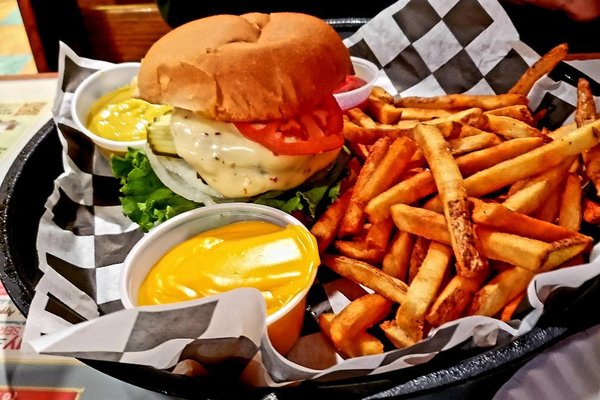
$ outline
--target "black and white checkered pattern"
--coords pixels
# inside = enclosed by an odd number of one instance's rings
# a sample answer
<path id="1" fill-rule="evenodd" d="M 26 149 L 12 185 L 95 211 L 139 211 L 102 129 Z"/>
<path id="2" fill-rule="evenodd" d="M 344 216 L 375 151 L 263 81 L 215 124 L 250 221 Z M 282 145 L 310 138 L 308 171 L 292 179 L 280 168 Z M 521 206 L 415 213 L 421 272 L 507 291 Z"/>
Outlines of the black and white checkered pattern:
<path id="1" fill-rule="evenodd" d="M 86 76 L 110 64 L 79 57 L 62 44 L 59 64 L 60 74 L 54 113 L 63 146 L 64 173 L 57 179 L 40 224 L 37 245 L 42 275 L 30 308 L 24 343 L 39 352 L 119 362 L 144 364 L 163 369 L 171 368 L 180 358 L 193 357 L 206 365 L 219 365 L 215 370 L 256 377 L 255 385 L 276 386 L 297 380 L 314 379 L 326 381 L 385 372 L 426 362 L 438 352 L 461 345 L 470 339 L 474 345 L 493 346 L 498 334 L 519 335 L 531 329 L 541 314 L 543 306 L 536 294 L 558 284 L 577 287 L 600 272 L 600 262 L 573 273 L 565 270 L 545 275 L 529 288 L 529 300 L 534 309 L 513 326 L 486 317 L 469 317 L 445 325 L 429 338 L 408 349 L 390 351 L 384 354 L 343 361 L 325 371 L 300 368 L 275 352 L 265 335 L 264 302 L 256 290 L 242 289 L 213 298 L 202 299 L 189 306 L 164 306 L 161 311 L 123 310 L 118 291 L 121 264 L 129 250 L 143 235 L 136 225 L 123 216 L 119 204 L 118 181 L 111 176 L 109 165 L 85 136 L 76 129 L 71 119 L 69 107 L 73 92 Z M 400 95 L 430 95 L 459 92 L 480 93 L 504 92 L 538 56 L 521 42 L 500 5 L 488 0 L 399 0 L 345 41 L 353 54 L 370 59 L 382 68 L 387 89 Z M 325 345 L 314 317 L 326 311 L 339 312 L 348 301 L 336 288 L 337 276 L 325 268 L 310 292 L 303 336 L 288 358 L 307 361 L 307 354 L 333 350 Z M 547 125 L 556 126 L 571 118 L 576 95 L 573 86 L 544 77 L 534 88 L 529 103 L 535 109 L 548 108 Z"/>

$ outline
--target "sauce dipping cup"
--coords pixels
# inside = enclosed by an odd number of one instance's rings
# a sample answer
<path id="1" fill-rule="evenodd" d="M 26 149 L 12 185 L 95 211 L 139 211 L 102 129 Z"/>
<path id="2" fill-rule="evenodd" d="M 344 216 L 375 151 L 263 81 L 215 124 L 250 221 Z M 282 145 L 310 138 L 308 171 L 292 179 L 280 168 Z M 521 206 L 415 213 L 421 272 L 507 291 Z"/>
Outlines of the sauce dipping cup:
<path id="1" fill-rule="evenodd" d="M 310 236 L 313 247 L 306 250 L 316 256 L 318 261 L 318 249 L 314 238 L 302 223 L 287 213 L 271 207 L 248 203 L 229 203 L 207 206 L 185 212 L 165 222 L 154 228 L 136 243 L 124 261 L 120 281 L 120 290 L 121 300 L 125 308 L 136 308 L 138 293 L 143 281 L 156 263 L 170 250 L 177 245 L 205 231 L 242 221 L 261 221 L 284 227 L 292 224 L 301 227 L 302 232 Z M 318 266 L 317 262 L 312 268 L 307 285 L 287 303 L 267 317 L 266 321 L 269 337 L 275 349 L 283 355 L 287 354 L 299 338 L 303 323 L 306 305 L 306 296 L 315 279 Z"/>
<path id="2" fill-rule="evenodd" d="M 379 68 L 372 62 L 362 58 L 352 56 L 351 59 L 356 76 L 366 82 L 364 85 L 352 90 L 334 94 L 334 98 L 336 99 L 342 110 L 347 110 L 357 106 L 366 100 L 369 96 L 376 80 L 379 75 Z"/>
<path id="3" fill-rule="evenodd" d="M 124 155 L 129 147 L 138 148 L 143 148 L 147 140 L 127 141 L 123 141 L 111 140 L 97 135 L 86 128 L 87 124 L 88 114 L 94 103 L 104 95 L 131 83 L 132 79 L 137 76 L 140 67 L 140 63 L 134 62 L 122 63 L 97 71 L 85 79 L 77 88 L 72 99 L 71 106 L 71 115 L 78 129 L 94 142 L 102 154 L 108 158 L 113 154 Z"/>

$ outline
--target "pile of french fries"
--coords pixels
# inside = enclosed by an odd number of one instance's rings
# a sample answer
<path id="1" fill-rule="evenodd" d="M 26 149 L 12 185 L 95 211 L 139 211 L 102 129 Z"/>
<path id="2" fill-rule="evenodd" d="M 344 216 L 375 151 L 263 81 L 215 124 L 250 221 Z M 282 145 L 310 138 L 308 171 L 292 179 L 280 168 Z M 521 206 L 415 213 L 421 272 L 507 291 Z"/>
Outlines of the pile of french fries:
<path id="1" fill-rule="evenodd" d="M 456 94 L 425 98 L 417 97 L 394 98 L 380 88 L 374 88 L 365 106 L 347 111 L 344 121 L 344 134 L 348 146 L 354 154 L 341 194 L 311 229 L 318 241 L 323 264 L 346 279 L 337 288 L 352 301 L 339 314 L 323 313 L 318 317 L 321 329 L 343 357 L 383 353 L 385 338 L 398 349 L 410 346 L 423 339 L 431 329 L 466 315 L 481 315 L 510 320 L 535 274 L 585 262 L 594 240 L 580 232 L 583 220 L 593 224 L 600 224 L 600 205 L 586 195 L 583 186 L 589 183 L 600 193 L 600 124 L 588 81 L 579 80 L 576 122 L 552 131 L 537 128 L 538 117 L 528 107 L 527 94 L 538 79 L 552 70 L 567 54 L 567 46 L 562 44 L 546 54 L 525 72 L 507 94 L 477 95 Z"/>

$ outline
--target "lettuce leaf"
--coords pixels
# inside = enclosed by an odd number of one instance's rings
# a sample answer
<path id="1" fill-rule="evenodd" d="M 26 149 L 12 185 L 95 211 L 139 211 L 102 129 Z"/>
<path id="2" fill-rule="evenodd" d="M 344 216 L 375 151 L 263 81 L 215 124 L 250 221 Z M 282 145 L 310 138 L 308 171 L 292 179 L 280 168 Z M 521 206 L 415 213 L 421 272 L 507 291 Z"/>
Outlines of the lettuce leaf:
<path id="1" fill-rule="evenodd" d="M 178 214 L 199 207 L 203 205 L 183 198 L 166 187 L 155 174 L 144 152 L 136 149 L 129 149 L 125 157 L 113 156 L 111 160 L 111 167 L 114 176 L 119 179 L 121 187 L 120 192 L 124 195 L 119 197 L 123 208 L 123 213 L 139 225 L 144 232 Z M 324 209 L 336 199 L 339 193 L 339 186 L 345 171 L 345 166 L 350 156 L 349 152 L 344 148 L 332 166 L 318 173 L 298 188 L 285 191 L 270 191 L 247 201 L 270 206 L 280 209 L 299 218 L 309 226 Z"/>
<path id="2" fill-rule="evenodd" d="M 123 209 L 123 213 L 133 221 L 137 223 L 144 232 L 148 232 L 153 227 L 180 213 L 199 207 L 201 204 L 190 201 L 174 193 L 161 182 L 152 169 L 146 156 L 142 151 L 130 148 L 124 157 L 116 156 L 111 157 L 111 168 L 114 176 L 119 179 L 121 186 L 120 191 L 123 195 L 120 199 Z"/>

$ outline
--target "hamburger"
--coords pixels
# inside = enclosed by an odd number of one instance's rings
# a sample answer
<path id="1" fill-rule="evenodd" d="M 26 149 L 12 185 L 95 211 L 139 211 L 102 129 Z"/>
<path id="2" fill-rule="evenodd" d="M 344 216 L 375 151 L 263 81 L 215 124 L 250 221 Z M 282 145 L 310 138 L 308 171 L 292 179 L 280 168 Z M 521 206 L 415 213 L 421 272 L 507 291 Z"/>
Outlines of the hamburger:
<path id="1" fill-rule="evenodd" d="M 301 13 L 250 13 L 242 15 L 215 15 L 184 24 L 166 34 L 151 47 L 142 61 L 137 81 L 139 97 L 151 103 L 171 105 L 174 109 L 168 118 L 156 122 L 149 130 L 147 154 L 153 169 L 164 184 L 176 193 L 192 201 L 208 204 L 216 198 L 229 199 L 249 198 L 270 191 L 284 191 L 301 185 L 318 172 L 331 166 L 343 146 L 342 127 L 342 113 L 332 93 L 352 72 L 350 55 L 337 32 L 322 19 Z"/>

